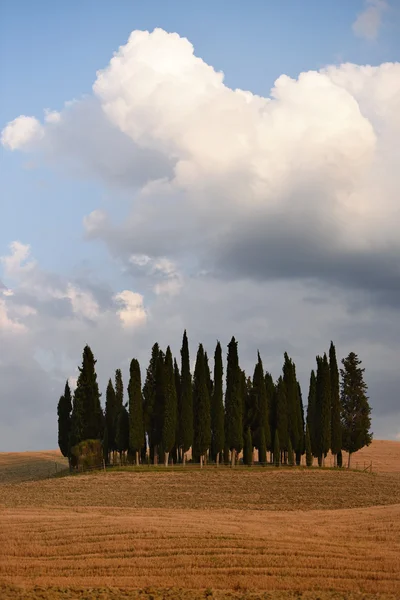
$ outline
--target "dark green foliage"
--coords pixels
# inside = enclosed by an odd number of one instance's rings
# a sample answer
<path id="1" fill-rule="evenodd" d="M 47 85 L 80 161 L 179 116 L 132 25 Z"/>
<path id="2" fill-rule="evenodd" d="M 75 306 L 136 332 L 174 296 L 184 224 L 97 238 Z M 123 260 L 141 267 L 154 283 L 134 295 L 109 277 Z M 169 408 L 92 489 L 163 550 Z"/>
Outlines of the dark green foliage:
<path id="1" fill-rule="evenodd" d="M 325 457 L 330 448 L 331 430 L 331 395 L 330 372 L 328 360 L 326 354 L 322 358 L 317 356 L 317 373 L 316 396 L 316 423 L 317 433 L 316 438 L 317 454 L 323 467 Z"/>
<path id="2" fill-rule="evenodd" d="M 311 371 L 308 399 L 307 414 L 307 423 L 309 430 L 311 448 L 313 456 L 318 456 L 317 437 L 317 412 L 316 414 L 317 406 L 317 391 L 316 376 L 314 370 Z"/>
<path id="3" fill-rule="evenodd" d="M 106 465 L 107 464 L 109 463 L 109 449 L 108 430 L 107 426 L 105 423 L 104 430 L 102 443 L 103 455 L 103 459 Z"/>
<path id="4" fill-rule="evenodd" d="M 298 396 L 298 418 L 297 416 L 299 427 L 299 433 L 300 439 L 299 444 L 296 450 L 296 464 L 300 465 L 301 461 L 301 457 L 305 452 L 305 432 L 304 409 L 304 405 L 303 407 L 301 388 L 299 382 L 297 382 Z"/>
<path id="5" fill-rule="evenodd" d="M 287 447 L 283 448 L 287 450 L 289 446 L 289 438 L 293 449 L 298 449 L 300 442 L 300 425 L 298 422 L 299 414 L 298 395 L 298 391 L 295 368 L 294 364 L 285 351 L 284 357 L 283 378 L 285 384 L 286 394 L 287 417 L 288 435 Z M 281 437 L 281 443 L 283 441 Z"/>
<path id="6" fill-rule="evenodd" d="M 264 431 L 262 428 L 259 441 L 258 454 L 258 459 L 260 464 L 266 464 L 267 460 L 266 451 L 265 436 Z"/>
<path id="7" fill-rule="evenodd" d="M 225 435 L 227 444 L 231 450 L 235 450 L 239 452 L 243 446 L 242 415 L 243 407 L 241 393 L 242 388 L 241 381 L 242 377 L 238 359 L 237 342 L 233 336 L 228 346 L 227 370 L 225 402 Z"/>
<path id="8" fill-rule="evenodd" d="M 243 459 L 243 463 L 246 465 L 252 465 L 253 463 L 253 445 L 251 432 L 250 427 L 247 427 L 244 436 Z"/>
<path id="9" fill-rule="evenodd" d="M 61 453 L 66 457 L 70 457 L 70 441 L 71 419 L 72 406 L 71 393 L 68 381 L 68 379 L 65 385 L 64 395 L 60 397 L 57 409 L 58 417 L 58 442 Z"/>
<path id="10" fill-rule="evenodd" d="M 264 435 L 264 443 L 267 447 L 271 447 L 271 436 L 268 401 L 267 390 L 262 361 L 259 352 L 258 355 L 258 359 L 254 370 L 251 394 L 252 400 L 252 415 L 251 424 L 253 436 L 253 439 L 258 450 L 260 450 L 262 435 Z"/>
<path id="11" fill-rule="evenodd" d="M 129 415 L 127 410 L 124 404 L 119 412 L 117 419 L 116 438 L 116 444 L 118 452 L 121 454 L 127 451 L 129 447 Z"/>
<path id="12" fill-rule="evenodd" d="M 342 451 L 340 450 L 337 455 L 337 467 L 342 467 L 343 461 Z"/>
<path id="13" fill-rule="evenodd" d="M 348 356 L 342 360 L 343 367 L 340 371 L 341 375 L 341 398 L 342 412 L 341 416 L 342 430 L 342 446 L 349 454 L 349 461 L 348 466 L 350 466 L 350 458 L 352 453 L 371 443 L 372 439 L 372 433 L 370 432 L 371 422 L 370 414 L 371 410 L 366 393 L 367 393 L 367 386 L 364 380 L 364 375 L 365 369 L 360 367 L 361 361 L 354 352 L 350 352 Z"/>
<path id="14" fill-rule="evenodd" d="M 116 398 L 114 388 L 110 378 L 106 390 L 105 417 L 105 426 L 107 429 L 108 441 L 108 445 L 109 451 L 116 451 L 116 427 L 117 415 Z"/>
<path id="15" fill-rule="evenodd" d="M 168 454 L 173 448 L 175 443 L 177 422 L 177 402 L 174 370 L 172 354 L 169 346 L 168 346 L 165 357 L 164 393 L 164 402 L 162 434 L 162 445 L 164 452 Z"/>
<path id="16" fill-rule="evenodd" d="M 294 466 L 295 463 L 294 458 L 294 454 L 292 445 L 290 436 L 288 442 L 288 462 L 289 466 Z"/>
<path id="17" fill-rule="evenodd" d="M 192 378 L 190 370 L 190 366 L 188 340 L 185 329 L 183 337 L 181 352 L 181 392 L 179 417 L 178 438 L 179 445 L 182 449 L 183 453 L 187 452 L 193 444 L 194 431 L 193 408 L 193 397 Z"/>
<path id="18" fill-rule="evenodd" d="M 342 446 L 341 410 L 339 383 L 339 372 L 337 363 L 335 346 L 331 340 L 329 355 L 330 378 L 331 390 L 331 446 L 332 454 L 335 455 L 341 450 Z"/>
<path id="19" fill-rule="evenodd" d="M 120 369 L 117 369 L 115 373 L 115 393 L 116 411 L 117 417 L 123 405 L 123 398 L 124 394 L 123 385 L 122 374 Z"/>
<path id="20" fill-rule="evenodd" d="M 180 425 L 181 403 L 181 378 L 180 374 L 179 367 L 175 358 L 174 359 L 174 376 L 177 405 L 176 431 L 175 436 L 175 442 L 174 447 L 171 452 L 172 458 L 175 464 L 181 461 L 181 445 L 179 442 L 179 429 Z"/>
<path id="21" fill-rule="evenodd" d="M 158 343 L 155 343 L 152 348 L 151 358 L 147 369 L 145 382 L 143 388 L 143 413 L 144 427 L 148 437 L 148 441 L 151 452 L 153 452 L 154 446 L 152 435 L 153 423 L 153 415 L 155 408 L 156 375 L 156 369 L 160 351 Z"/>
<path id="22" fill-rule="evenodd" d="M 281 466 L 280 465 L 280 445 L 279 434 L 278 430 L 275 431 L 274 440 L 274 453 L 273 451 L 274 457 L 274 465 L 277 467 Z"/>
<path id="23" fill-rule="evenodd" d="M 211 399 L 211 418 L 212 440 L 212 456 L 216 459 L 218 454 L 222 452 L 225 444 L 224 419 L 223 390 L 223 375 L 222 352 L 220 342 L 217 342 L 214 357 L 214 382 L 213 391 Z"/>
<path id="24" fill-rule="evenodd" d="M 229 446 L 225 443 L 224 447 L 223 456 L 223 460 L 225 465 L 229 465 L 230 461 L 230 456 L 229 458 L 230 453 Z"/>
<path id="25" fill-rule="evenodd" d="M 78 444 L 83 440 L 92 439 L 103 440 L 103 415 L 100 402 L 100 396 L 95 369 L 96 361 L 89 346 L 86 344 L 83 353 L 82 367 L 78 367 L 80 371 L 74 396 L 73 407 L 71 421 L 71 446 Z"/>
<path id="26" fill-rule="evenodd" d="M 205 367 L 207 386 L 208 390 L 210 399 L 212 397 L 213 387 L 213 382 L 211 377 L 211 373 L 209 365 L 208 356 L 206 351 L 204 354 L 204 357 Z"/>
<path id="27" fill-rule="evenodd" d="M 132 452 L 140 452 L 144 444 L 143 402 L 140 366 L 138 360 L 132 359 L 130 366 L 130 378 L 128 386 L 129 408 L 129 447 Z"/>
<path id="28" fill-rule="evenodd" d="M 101 440 L 97 439 L 86 439 L 71 447 L 71 453 L 74 464 L 80 469 L 101 468 L 103 459 L 103 449 Z"/>
<path id="29" fill-rule="evenodd" d="M 163 458 L 162 437 L 163 424 L 165 400 L 165 354 L 159 349 L 158 360 L 157 358 L 155 377 L 155 392 L 153 409 L 151 423 L 151 438 L 153 447 L 154 459 L 158 463 L 159 457 Z"/>
<path id="30" fill-rule="evenodd" d="M 287 401 L 286 394 L 286 388 L 284 380 L 282 376 L 280 376 L 277 382 L 275 392 L 275 405 L 276 417 L 275 415 L 276 430 L 279 435 L 280 449 L 286 451 L 288 447 L 288 439 L 289 441 L 288 428 Z"/>
<path id="31" fill-rule="evenodd" d="M 305 442 L 306 462 L 307 467 L 311 467 L 313 463 L 313 457 L 312 453 L 310 435 L 308 423 L 307 424 L 306 429 Z"/>
<path id="32" fill-rule="evenodd" d="M 275 398 L 275 386 L 274 381 L 272 376 L 269 372 L 265 372 L 265 380 L 267 399 L 267 403 L 269 422 L 269 426 L 271 434 L 270 442 L 266 449 L 272 452 L 273 448 L 272 443 L 272 432 L 274 432 L 276 428 L 275 415 L 276 415 Z"/>
<path id="33" fill-rule="evenodd" d="M 210 401 L 205 363 L 204 351 L 201 343 L 197 353 L 194 375 L 193 386 L 193 401 L 194 423 L 194 434 L 193 453 L 195 457 L 202 457 L 206 453 L 210 446 L 211 442 L 211 420 Z"/>

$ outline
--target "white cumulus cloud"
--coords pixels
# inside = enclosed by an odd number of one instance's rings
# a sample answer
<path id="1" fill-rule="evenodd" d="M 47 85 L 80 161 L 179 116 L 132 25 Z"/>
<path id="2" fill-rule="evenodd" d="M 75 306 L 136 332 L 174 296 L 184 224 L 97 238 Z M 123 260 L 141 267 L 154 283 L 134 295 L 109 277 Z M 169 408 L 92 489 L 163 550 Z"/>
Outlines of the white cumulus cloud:
<path id="1" fill-rule="evenodd" d="M 378 36 L 380 28 L 381 28 L 383 12 L 388 8 L 388 3 L 384 0 L 366 0 L 366 6 L 364 10 L 357 15 L 357 17 L 352 26 L 354 33 L 359 37 L 369 40 L 375 40 Z"/>
<path id="2" fill-rule="evenodd" d="M 144 307 L 144 299 L 141 294 L 128 290 L 124 290 L 113 297 L 119 306 L 117 313 L 124 327 L 130 328 L 145 324 L 147 319 L 147 313 Z"/>
<path id="3" fill-rule="evenodd" d="M 2 132 L 1 138 L 1 142 L 3 146 L 11 150 L 28 150 L 43 137 L 44 133 L 43 127 L 35 117 L 29 116 L 21 115 L 6 125 Z"/>

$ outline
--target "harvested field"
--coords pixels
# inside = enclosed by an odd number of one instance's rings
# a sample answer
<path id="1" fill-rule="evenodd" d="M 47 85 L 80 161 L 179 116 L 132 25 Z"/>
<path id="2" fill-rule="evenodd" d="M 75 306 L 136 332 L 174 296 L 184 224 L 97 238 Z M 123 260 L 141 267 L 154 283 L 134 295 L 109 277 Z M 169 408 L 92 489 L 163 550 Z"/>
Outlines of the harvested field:
<path id="1" fill-rule="evenodd" d="M 68 460 L 64 458 L 58 450 L 56 451 L 40 451 L 36 452 L 0 453 L 0 483 L 28 481 L 46 478 L 55 473 L 56 469 L 61 470 L 68 467 Z"/>
<path id="2" fill-rule="evenodd" d="M 211 510 L 228 509 L 281 511 L 292 510 L 336 509 L 400 503 L 400 477 L 388 474 L 374 474 L 346 471 L 294 469 L 268 467 L 264 468 L 249 468 L 232 470 L 228 468 L 192 469 L 175 471 L 167 468 L 165 472 L 134 471 L 99 472 L 77 476 L 16 484 L 0 485 L 0 506 L 7 507 L 110 507 L 132 508 L 207 509 Z"/>
<path id="3" fill-rule="evenodd" d="M 361 470 L 372 462 L 372 468 L 374 472 L 383 472 L 400 473 L 400 441 L 377 440 L 373 440 L 370 445 L 353 454 L 351 458 L 351 468 Z M 326 466 L 333 466 L 333 459 L 330 452 L 326 459 Z M 347 467 L 348 454 L 343 451 L 343 465 Z M 318 464 L 315 459 L 315 464 Z"/>
<path id="4" fill-rule="evenodd" d="M 279 590 L 304 591 L 308 590 L 400 594 L 400 573 L 398 569 L 400 550 L 400 505 L 395 506 L 333 511 L 258 512 L 252 511 L 157 510 L 107 509 L 4 509 L 1 514 L 0 543 L 0 582 L 4 584 L 91 588 L 101 586 L 142 589 L 147 587 L 196 589 Z"/>

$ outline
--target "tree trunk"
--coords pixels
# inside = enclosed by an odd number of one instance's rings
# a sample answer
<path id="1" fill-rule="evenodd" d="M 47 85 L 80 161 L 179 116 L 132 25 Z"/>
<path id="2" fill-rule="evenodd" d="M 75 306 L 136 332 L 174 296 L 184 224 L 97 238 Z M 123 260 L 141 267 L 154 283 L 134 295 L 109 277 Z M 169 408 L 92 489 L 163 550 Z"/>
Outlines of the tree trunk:
<path id="1" fill-rule="evenodd" d="M 140 452 L 136 451 L 136 464 L 138 467 L 139 463 L 139 453 Z"/>
<path id="2" fill-rule="evenodd" d="M 236 454 L 234 449 L 232 449 L 231 452 L 231 466 L 232 468 L 235 467 L 235 456 Z"/>
<path id="3" fill-rule="evenodd" d="M 334 460 L 334 468 L 338 467 L 337 466 L 337 454 L 334 454 L 333 458 Z"/>
<path id="4" fill-rule="evenodd" d="M 169 452 L 165 452 L 165 453 L 164 457 L 165 455 L 164 466 L 166 467 L 168 466 Z"/>
<path id="5" fill-rule="evenodd" d="M 318 466 L 321 467 L 322 465 L 322 456 L 320 455 L 318 455 Z"/>
<path id="6" fill-rule="evenodd" d="M 217 452 L 216 459 L 216 465 L 218 468 L 219 464 L 220 454 L 221 453 Z"/>
<path id="7" fill-rule="evenodd" d="M 185 466 L 186 462 L 186 452 L 183 452 L 182 461 L 183 466 Z"/>
<path id="8" fill-rule="evenodd" d="M 200 455 L 200 468 L 204 467 L 203 466 L 203 455 Z"/>
<path id="9" fill-rule="evenodd" d="M 158 465 L 158 446 L 155 446 L 154 448 L 154 452 L 153 463 L 154 465 Z"/>
<path id="10" fill-rule="evenodd" d="M 349 451 L 348 460 L 348 469 L 350 469 L 351 458 L 351 454 Z"/>

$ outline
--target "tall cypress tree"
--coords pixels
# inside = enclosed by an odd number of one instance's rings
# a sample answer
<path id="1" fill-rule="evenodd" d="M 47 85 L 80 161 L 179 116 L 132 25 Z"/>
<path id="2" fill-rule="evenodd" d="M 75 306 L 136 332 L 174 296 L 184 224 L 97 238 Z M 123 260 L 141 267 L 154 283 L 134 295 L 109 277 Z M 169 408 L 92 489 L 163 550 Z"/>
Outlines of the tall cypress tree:
<path id="1" fill-rule="evenodd" d="M 313 463 L 313 458 L 311 446 L 310 432 L 308 423 L 307 422 L 306 428 L 305 443 L 306 459 L 306 463 L 307 467 L 311 467 Z"/>
<path id="2" fill-rule="evenodd" d="M 163 457 L 162 439 L 162 435 L 165 400 L 165 355 L 160 349 L 156 365 L 155 384 L 155 390 L 154 403 L 151 422 L 151 432 L 153 460 L 154 464 L 158 464 L 160 456 Z"/>
<path id="3" fill-rule="evenodd" d="M 115 373 L 115 391 L 116 413 L 116 417 L 118 418 L 119 411 L 120 411 L 123 405 L 124 392 L 123 385 L 122 374 L 120 369 L 117 369 Z"/>
<path id="4" fill-rule="evenodd" d="M 75 391 L 71 421 L 71 447 L 84 440 L 93 439 L 103 440 L 104 421 L 100 401 L 100 396 L 95 368 L 96 361 L 89 346 L 86 345 L 83 352 L 82 367 L 78 367 L 80 372 L 78 377 L 77 386 Z"/>
<path id="5" fill-rule="evenodd" d="M 211 377 L 211 374 L 207 352 L 205 350 L 204 356 L 205 366 L 206 376 L 207 386 L 210 398 L 212 397 L 213 387 L 213 381 Z"/>
<path id="6" fill-rule="evenodd" d="M 225 431 L 226 441 L 231 451 L 231 457 L 232 467 L 235 463 L 235 456 L 236 452 L 240 452 L 243 446 L 242 415 L 243 408 L 241 394 L 241 372 L 238 359 L 237 342 L 233 336 L 228 346 L 225 406 Z"/>
<path id="7" fill-rule="evenodd" d="M 181 391 L 178 434 L 178 442 L 181 448 L 184 465 L 186 460 L 186 454 L 193 444 L 194 429 L 193 412 L 193 399 L 192 378 L 190 370 L 189 348 L 187 334 L 185 329 L 183 337 L 181 352 Z"/>
<path id="8" fill-rule="evenodd" d="M 274 381 L 272 376 L 269 372 L 265 372 L 265 379 L 267 398 L 268 413 L 269 419 L 269 424 L 271 435 L 270 445 L 266 445 L 266 449 L 270 452 L 272 458 L 273 450 L 272 440 L 273 436 L 272 433 L 276 430 L 275 415 L 276 411 L 275 406 L 275 386 Z"/>
<path id="9" fill-rule="evenodd" d="M 155 343 L 152 348 L 151 356 L 148 368 L 147 369 L 145 382 L 143 388 L 143 414 L 144 426 L 147 436 L 148 446 L 150 450 L 150 455 L 154 455 L 154 445 L 152 436 L 153 414 L 155 407 L 156 374 L 156 369 L 160 351 L 158 343 Z"/>
<path id="10" fill-rule="evenodd" d="M 181 378 L 178 364 L 176 358 L 174 358 L 174 373 L 175 387 L 177 402 L 177 413 L 176 424 L 175 443 L 173 448 L 171 452 L 171 455 L 175 464 L 182 461 L 181 454 L 180 450 L 181 446 L 179 439 L 179 425 L 181 410 Z"/>
<path id="11" fill-rule="evenodd" d="M 143 405 L 140 366 L 138 360 L 132 359 L 130 366 L 130 378 L 128 386 L 129 408 L 129 446 L 131 451 L 135 453 L 136 466 L 139 464 L 139 453 L 143 447 L 144 441 Z"/>
<path id="12" fill-rule="evenodd" d="M 243 458 L 243 462 L 244 464 L 249 466 L 253 464 L 253 443 L 252 438 L 251 431 L 250 427 L 247 427 L 244 436 Z"/>
<path id="13" fill-rule="evenodd" d="M 120 455 L 120 463 L 123 464 L 124 460 L 124 454 L 128 451 L 129 447 L 129 415 L 127 410 L 124 404 L 118 414 L 117 420 L 116 435 L 116 443 L 117 449 Z"/>
<path id="14" fill-rule="evenodd" d="M 70 442 L 71 420 L 72 404 L 70 387 L 67 379 L 65 386 L 64 395 L 60 397 L 57 408 L 58 418 L 58 442 L 60 450 L 63 456 L 70 458 Z"/>
<path id="15" fill-rule="evenodd" d="M 211 399 L 211 418 L 212 440 L 212 453 L 217 465 L 220 463 L 220 456 L 225 444 L 224 419 L 223 390 L 223 374 L 222 351 L 220 343 L 218 340 L 216 347 L 214 357 L 214 382 L 213 391 Z"/>
<path id="16" fill-rule="evenodd" d="M 331 424 L 330 420 L 331 414 L 331 391 L 329 363 L 325 352 L 323 358 L 317 356 L 317 371 L 316 394 L 316 414 L 317 434 L 316 439 L 319 465 L 324 467 L 325 458 L 330 448 L 331 428 Z"/>
<path id="17" fill-rule="evenodd" d="M 112 382 L 110 378 L 106 390 L 105 417 L 105 426 L 107 430 L 107 434 L 108 450 L 113 452 L 113 453 L 117 450 L 116 445 L 116 428 L 117 416 L 115 391 Z"/>
<path id="18" fill-rule="evenodd" d="M 337 453 L 341 450 L 342 446 L 341 412 L 339 381 L 339 372 L 337 362 L 335 346 L 331 340 L 329 352 L 330 381 L 331 385 L 331 448 L 334 459 L 334 466 L 337 467 Z"/>
<path id="19" fill-rule="evenodd" d="M 174 446 L 176 435 L 177 411 L 177 401 L 176 392 L 174 371 L 172 354 L 169 346 L 168 346 L 165 357 L 164 402 L 162 436 L 162 445 L 164 452 L 164 463 L 167 467 L 170 452 Z"/>
<path id="20" fill-rule="evenodd" d="M 210 402 L 207 381 L 203 346 L 201 343 L 198 350 L 194 374 L 193 391 L 194 432 L 193 455 L 199 458 L 202 467 L 204 456 L 210 446 L 211 440 L 211 425 Z"/>
<path id="21" fill-rule="evenodd" d="M 264 432 L 264 444 L 269 448 L 271 444 L 271 434 L 269 417 L 267 392 L 262 361 L 258 351 L 258 359 L 254 370 L 252 386 L 253 408 L 253 418 L 252 423 L 253 439 L 256 443 L 257 448 L 260 453 L 260 449 L 262 436 L 262 429 Z"/>
<path id="22" fill-rule="evenodd" d="M 275 417 L 276 431 L 279 436 L 279 446 L 281 451 L 287 451 L 288 447 L 289 432 L 288 431 L 288 423 L 286 389 L 285 383 L 283 378 L 281 375 L 276 383 L 275 399 L 276 419 Z M 274 444 L 274 453 L 275 451 L 275 442 Z"/>
<path id="23" fill-rule="evenodd" d="M 297 449 L 295 449 L 296 455 L 296 464 L 299 465 L 301 464 L 301 457 L 305 451 L 305 432 L 304 409 L 302 398 L 301 388 L 299 382 L 297 382 L 297 398 L 298 396 L 297 409 L 298 413 L 297 418 L 299 433 L 299 443 Z"/>
<path id="24" fill-rule="evenodd" d="M 316 376 L 314 370 L 311 371 L 310 379 L 308 399 L 307 414 L 307 423 L 309 430 L 311 448 L 313 456 L 318 456 L 317 437 L 317 395 L 317 391 Z"/>
<path id="25" fill-rule="evenodd" d="M 350 469 L 351 454 L 357 451 L 366 445 L 368 446 L 372 440 L 372 433 L 370 432 L 371 422 L 370 414 L 371 410 L 368 400 L 367 391 L 367 386 L 364 380 L 364 375 L 365 369 L 360 367 L 361 361 L 354 352 L 350 352 L 348 356 L 342 360 L 343 367 L 340 371 L 342 380 L 341 383 L 342 429 L 343 441 L 342 440 L 343 449 L 349 453 L 348 462 L 348 466 Z"/>
<path id="26" fill-rule="evenodd" d="M 274 440 L 274 454 L 273 452 L 274 458 L 274 465 L 277 467 L 281 466 L 280 465 L 280 450 L 281 450 L 280 446 L 279 431 L 277 430 L 275 431 Z"/>
<path id="27" fill-rule="evenodd" d="M 296 451 L 299 447 L 300 439 L 299 433 L 298 412 L 298 391 L 294 364 L 285 351 L 284 355 L 283 378 L 285 384 L 287 408 L 288 432 L 288 436 L 291 441 L 291 445 Z M 282 439 L 280 439 L 282 445 Z"/>

